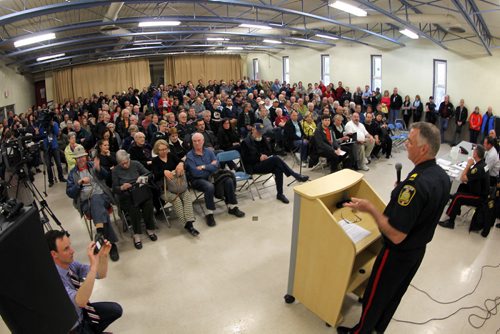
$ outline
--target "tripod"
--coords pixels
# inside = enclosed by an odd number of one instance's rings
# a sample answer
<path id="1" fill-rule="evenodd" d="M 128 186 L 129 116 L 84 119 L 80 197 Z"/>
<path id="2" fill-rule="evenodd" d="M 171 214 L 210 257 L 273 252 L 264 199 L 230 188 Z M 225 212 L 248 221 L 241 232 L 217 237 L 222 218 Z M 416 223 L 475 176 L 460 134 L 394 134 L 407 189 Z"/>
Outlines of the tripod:
<path id="1" fill-rule="evenodd" d="M 23 185 L 25 189 L 29 190 L 33 197 L 33 205 L 38 211 L 40 215 L 40 219 L 45 230 L 52 230 L 50 223 L 49 217 L 59 226 L 62 231 L 66 232 L 61 223 L 52 210 L 49 206 L 47 202 L 43 197 L 42 194 L 34 184 L 31 179 L 30 171 L 25 162 L 21 162 L 15 169 L 15 172 L 11 176 L 7 184 L 11 185 L 12 180 L 17 174 L 18 178 L 16 189 L 16 199 L 19 194 L 20 186 Z"/>

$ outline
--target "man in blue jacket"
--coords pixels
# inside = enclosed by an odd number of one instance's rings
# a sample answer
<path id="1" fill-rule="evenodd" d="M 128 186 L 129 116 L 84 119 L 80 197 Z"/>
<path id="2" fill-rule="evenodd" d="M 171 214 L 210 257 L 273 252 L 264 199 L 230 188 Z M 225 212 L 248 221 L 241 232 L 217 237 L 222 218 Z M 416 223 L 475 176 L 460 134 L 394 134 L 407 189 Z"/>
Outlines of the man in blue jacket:
<path id="1" fill-rule="evenodd" d="M 79 211 L 81 215 L 85 214 L 91 217 L 96 228 L 96 240 L 102 237 L 111 243 L 110 258 L 114 261 L 118 260 L 119 256 L 116 244 L 118 240 L 111 225 L 108 211 L 114 198 L 110 190 L 105 183 L 108 173 L 106 169 L 100 167 L 100 162 L 99 158 L 95 158 L 93 163 L 87 160 L 87 153 L 82 145 L 77 145 L 73 153 L 76 161 L 75 167 L 69 172 L 68 176 L 66 192 L 69 197 L 73 199 L 73 205 Z"/>
<path id="2" fill-rule="evenodd" d="M 492 108 L 493 107 L 489 106 L 486 112 L 483 116 L 482 120 L 481 129 L 482 138 L 484 139 L 484 138 L 488 137 L 489 133 L 490 130 L 495 129 L 495 117 L 493 114 Z"/>
<path id="3" fill-rule="evenodd" d="M 215 226 L 216 224 L 213 214 L 215 207 L 214 197 L 215 193 L 215 188 L 214 183 L 209 180 L 210 176 L 219 170 L 219 164 L 212 149 L 204 147 L 204 138 L 202 134 L 197 132 L 193 134 L 192 139 L 193 148 L 186 154 L 186 169 L 191 180 L 192 187 L 195 189 L 204 193 L 205 204 L 207 209 L 206 221 L 208 226 Z M 235 186 L 232 179 L 227 178 L 223 181 L 224 193 L 224 199 L 229 208 L 228 213 L 233 215 L 239 218 L 244 217 L 245 213 L 239 210 L 235 190 Z"/>
<path id="4" fill-rule="evenodd" d="M 54 178 L 51 166 L 52 157 L 54 159 L 58 174 L 60 182 L 67 182 L 63 175 L 63 172 L 60 157 L 60 153 L 57 139 L 59 134 L 59 125 L 54 120 L 50 120 L 47 124 L 42 124 L 40 127 L 40 136 L 43 140 L 44 158 L 45 163 L 47 168 L 49 181 L 49 187 L 52 187 L 54 184 Z"/>

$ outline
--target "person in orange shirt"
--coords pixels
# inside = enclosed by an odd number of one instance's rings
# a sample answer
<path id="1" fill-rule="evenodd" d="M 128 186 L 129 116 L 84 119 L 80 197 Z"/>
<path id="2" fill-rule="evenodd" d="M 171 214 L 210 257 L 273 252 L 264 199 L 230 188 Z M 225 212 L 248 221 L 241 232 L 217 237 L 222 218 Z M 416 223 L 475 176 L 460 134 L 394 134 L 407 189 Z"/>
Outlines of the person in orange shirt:
<path id="1" fill-rule="evenodd" d="M 477 139 L 479 135 L 481 127 L 482 121 L 482 117 L 480 113 L 479 107 L 476 106 L 472 114 L 470 115 L 469 122 L 470 142 L 475 143 L 477 143 Z"/>

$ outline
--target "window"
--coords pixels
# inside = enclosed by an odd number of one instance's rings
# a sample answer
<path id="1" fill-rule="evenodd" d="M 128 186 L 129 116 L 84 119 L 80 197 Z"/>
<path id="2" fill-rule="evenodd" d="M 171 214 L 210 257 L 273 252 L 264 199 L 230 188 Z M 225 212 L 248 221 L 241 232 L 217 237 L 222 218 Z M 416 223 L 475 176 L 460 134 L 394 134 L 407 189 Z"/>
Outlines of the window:
<path id="1" fill-rule="evenodd" d="M 439 106 L 439 104 L 443 101 L 446 94 L 447 86 L 447 61 L 443 60 L 434 60 L 434 64 L 433 71 L 434 75 L 433 86 L 433 93 L 435 104 Z"/>
<path id="2" fill-rule="evenodd" d="M 288 56 L 284 56 L 283 58 L 282 56 L 282 81 L 284 81 L 288 83 L 290 82 L 289 73 L 289 58 Z"/>
<path id="3" fill-rule="evenodd" d="M 379 87 L 382 92 L 382 56 L 380 55 L 372 55 L 371 58 L 371 89 L 374 90 Z"/>
<path id="4" fill-rule="evenodd" d="M 324 85 L 329 85 L 330 81 L 330 59 L 329 55 L 321 55 L 321 79 Z"/>
<path id="5" fill-rule="evenodd" d="M 259 62 L 257 58 L 254 58 L 253 61 L 253 78 L 254 80 L 258 80 L 260 79 L 259 72 Z"/>

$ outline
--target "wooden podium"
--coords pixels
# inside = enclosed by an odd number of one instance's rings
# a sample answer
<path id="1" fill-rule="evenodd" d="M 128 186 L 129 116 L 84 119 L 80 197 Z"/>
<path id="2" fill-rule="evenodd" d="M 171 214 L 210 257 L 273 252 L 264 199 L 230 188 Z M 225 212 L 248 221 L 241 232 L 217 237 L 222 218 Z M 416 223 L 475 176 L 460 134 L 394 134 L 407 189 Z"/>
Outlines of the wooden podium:
<path id="1" fill-rule="evenodd" d="M 362 296 L 376 257 L 382 245 L 380 233 L 373 218 L 368 213 L 354 212 L 349 208 L 336 208 L 337 203 L 348 198 L 357 197 L 369 200 L 382 212 L 386 205 L 373 189 L 363 178 L 363 174 L 346 169 L 295 187 L 291 254 L 287 295 L 285 297 L 286 303 L 293 303 L 295 298 L 329 325 L 334 325 L 340 322 L 342 317 L 340 313 L 345 295 L 351 293 Z M 358 242 L 354 243 L 338 222 L 345 219 L 371 232 L 368 236 Z"/>

